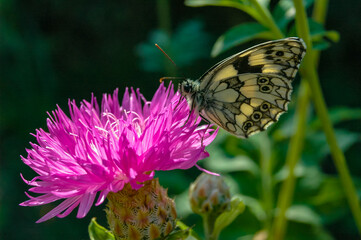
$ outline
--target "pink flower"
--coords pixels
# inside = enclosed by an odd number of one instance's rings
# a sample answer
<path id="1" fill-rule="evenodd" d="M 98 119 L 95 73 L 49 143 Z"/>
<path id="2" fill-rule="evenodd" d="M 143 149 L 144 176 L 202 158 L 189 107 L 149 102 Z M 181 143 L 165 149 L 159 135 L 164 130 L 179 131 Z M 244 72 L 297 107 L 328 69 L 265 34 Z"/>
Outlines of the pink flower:
<path id="1" fill-rule="evenodd" d="M 131 89 L 131 93 L 126 89 L 121 106 L 118 100 L 118 90 L 114 91 L 113 95 L 104 94 L 101 107 L 97 103 L 96 98 L 92 95 L 91 102 L 83 101 L 79 108 L 74 101 L 69 101 L 70 118 L 58 107 L 47 120 L 48 133 L 41 128 L 36 131 L 36 137 L 38 144 L 30 143 L 33 149 L 27 149 L 28 157 L 22 157 L 23 162 L 32 168 L 38 175 L 30 181 L 24 180 L 28 185 L 32 186 L 29 191 L 42 195 L 34 197 L 26 193 L 29 199 L 19 205 L 26 206 L 37 206 L 63 199 L 61 203 L 36 222 L 42 222 L 54 217 L 65 217 L 75 208 L 79 205 L 77 217 L 82 218 L 87 214 L 94 202 L 99 191 L 95 206 L 102 204 L 109 192 L 119 192 L 128 182 L 134 190 L 142 187 L 142 182 L 152 179 L 156 170 L 187 169 L 196 165 L 197 161 L 210 156 L 204 149 L 216 136 L 216 131 L 203 125 L 199 127 L 200 119 L 196 120 L 196 115 L 192 114 L 188 122 L 184 125 L 189 113 L 189 108 L 186 101 L 182 100 L 178 106 L 180 94 L 174 92 L 172 83 L 167 89 L 162 83 L 151 101 L 147 101 L 139 91 Z M 200 143 L 203 137 L 203 145 Z"/>

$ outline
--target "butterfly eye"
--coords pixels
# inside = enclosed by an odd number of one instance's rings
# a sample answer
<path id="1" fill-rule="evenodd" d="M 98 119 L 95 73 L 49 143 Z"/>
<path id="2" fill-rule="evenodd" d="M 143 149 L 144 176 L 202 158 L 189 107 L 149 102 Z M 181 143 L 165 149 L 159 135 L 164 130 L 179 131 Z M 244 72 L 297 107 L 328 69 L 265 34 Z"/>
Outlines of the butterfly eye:
<path id="1" fill-rule="evenodd" d="M 258 111 L 255 111 L 252 115 L 251 117 L 253 121 L 259 121 L 261 119 L 262 115 L 262 113 Z"/>
<path id="2" fill-rule="evenodd" d="M 190 86 L 187 82 L 186 84 L 182 85 L 182 91 L 186 93 L 192 92 L 191 91 L 191 84 Z"/>
<path id="3" fill-rule="evenodd" d="M 262 104 L 260 110 L 264 112 L 269 110 L 271 106 L 270 103 L 266 102 Z"/>
<path id="4" fill-rule="evenodd" d="M 264 93 L 270 93 L 272 90 L 272 86 L 270 85 L 261 85 L 260 87 L 260 91 Z"/>
<path id="5" fill-rule="evenodd" d="M 253 126 L 253 122 L 251 121 L 246 121 L 243 125 L 243 130 L 246 131 L 251 127 Z"/>
<path id="6" fill-rule="evenodd" d="M 269 83 L 269 79 L 265 77 L 261 77 L 258 79 L 258 83 L 261 84 L 268 84 Z"/>

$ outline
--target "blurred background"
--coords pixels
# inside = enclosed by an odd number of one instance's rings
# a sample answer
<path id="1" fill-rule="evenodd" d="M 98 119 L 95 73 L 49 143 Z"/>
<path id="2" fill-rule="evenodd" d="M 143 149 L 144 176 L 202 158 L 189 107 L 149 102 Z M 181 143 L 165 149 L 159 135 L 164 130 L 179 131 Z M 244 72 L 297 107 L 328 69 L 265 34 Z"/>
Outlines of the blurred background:
<path id="1" fill-rule="evenodd" d="M 46 128 L 47 112 L 54 110 L 57 104 L 66 112 L 68 99 L 75 99 L 78 103 L 84 99 L 89 100 L 93 92 L 99 99 L 103 93 L 111 93 L 118 87 L 122 93 L 126 87 L 139 88 L 146 98 L 150 100 L 159 85 L 159 78 L 166 76 L 183 76 L 196 79 L 219 60 L 262 41 L 256 40 L 234 47 L 213 59 L 210 55 L 215 40 L 232 27 L 245 22 L 253 21 L 248 15 L 234 8 L 218 7 L 209 7 L 194 8 L 185 6 L 183 1 L 151 0 L 113 1 L 26 0 L 0 0 L 0 239 L 88 239 L 87 227 L 92 217 L 96 217 L 99 223 L 106 226 L 104 206 L 93 207 L 85 219 L 76 219 L 76 211 L 64 219 L 55 218 L 40 224 L 34 223 L 58 203 L 38 207 L 20 207 L 19 203 L 28 200 L 24 193 L 28 188 L 21 178 L 20 173 L 27 179 L 32 179 L 36 174 L 20 160 L 20 155 L 26 156 L 25 148 L 30 148 L 29 141 L 35 142 L 35 138 L 30 135 L 38 128 Z M 322 52 L 319 67 L 319 73 L 325 99 L 336 119 L 342 119 L 334 124 L 342 130 L 339 136 L 352 174 L 360 193 L 361 160 L 360 156 L 361 62 L 361 3 L 357 0 L 330 1 L 325 28 L 339 31 L 340 41 Z M 305 162 L 296 190 L 294 202 L 312 212 L 304 218 L 290 219 L 289 232 L 302 233 L 309 232 L 310 236 L 291 237 L 287 239 L 359 239 L 357 230 L 338 181 L 337 174 L 321 131 L 315 130 L 311 141 L 306 141 L 304 154 L 302 158 Z M 209 151 L 214 153 L 209 169 L 222 172 L 222 161 L 239 156 L 251 156 L 256 151 L 255 144 L 220 133 L 216 141 Z M 185 171 L 174 171 L 170 173 L 158 173 L 162 185 L 169 188 L 169 193 L 180 201 L 185 198 L 186 189 L 200 172 L 196 168 Z M 262 228 L 262 219 L 250 207 L 226 232 L 222 239 L 233 239 L 254 234 Z M 233 191 L 260 200 L 258 177 L 248 168 L 240 168 L 236 174 L 223 169 L 226 176 L 237 186 Z M 264 136 L 287 136 L 287 123 L 292 123 L 292 105 L 289 116 L 281 117 L 280 125 L 273 128 Z M 178 207 L 183 221 L 191 225 L 195 224 L 201 228 L 200 217 L 193 215 L 180 203 Z M 158 43 L 173 59 L 178 66 L 177 70 L 153 44 Z M 294 100 L 296 96 L 300 78 L 296 78 Z M 284 150 L 280 150 L 279 159 L 284 159 Z M 287 148 L 287 137 L 280 140 Z M 315 117 L 310 110 L 310 123 Z M 245 182 L 255 184 L 250 186 L 241 185 Z M 275 177 L 279 173 L 276 166 Z"/>

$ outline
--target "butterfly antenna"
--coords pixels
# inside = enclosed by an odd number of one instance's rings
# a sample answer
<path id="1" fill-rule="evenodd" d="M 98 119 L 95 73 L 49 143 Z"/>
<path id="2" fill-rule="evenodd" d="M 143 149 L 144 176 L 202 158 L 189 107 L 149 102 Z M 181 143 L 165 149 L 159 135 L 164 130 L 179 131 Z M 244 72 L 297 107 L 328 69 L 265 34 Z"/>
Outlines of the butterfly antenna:
<path id="1" fill-rule="evenodd" d="M 166 52 L 157 44 L 154 45 L 168 58 L 177 69 L 179 69 L 177 65 L 176 64 Z M 187 78 L 184 77 L 163 77 L 161 78 L 160 79 L 161 84 L 164 80 L 183 80 Z"/>
<path id="2" fill-rule="evenodd" d="M 175 63 L 163 49 L 157 44 L 154 45 L 172 62 L 175 67 L 177 67 L 177 65 Z"/>

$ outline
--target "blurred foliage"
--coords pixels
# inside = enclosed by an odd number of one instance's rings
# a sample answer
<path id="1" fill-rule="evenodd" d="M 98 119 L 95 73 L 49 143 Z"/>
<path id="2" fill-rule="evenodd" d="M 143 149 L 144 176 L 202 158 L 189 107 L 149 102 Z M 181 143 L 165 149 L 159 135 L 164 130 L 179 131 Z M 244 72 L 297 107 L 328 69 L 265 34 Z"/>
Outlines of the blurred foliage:
<path id="1" fill-rule="evenodd" d="M 208 58 L 211 45 L 211 38 L 210 34 L 204 31 L 204 23 L 199 20 L 190 20 L 183 23 L 179 27 L 175 29 L 171 36 L 165 31 L 161 29 L 155 30 L 151 32 L 148 41 L 138 45 L 137 52 L 141 59 L 140 65 L 145 71 L 154 72 L 160 72 L 162 73 L 167 72 L 167 66 L 170 66 L 169 61 L 154 45 L 156 42 L 171 58 L 179 68 L 192 65 L 195 60 Z"/>
<path id="2" fill-rule="evenodd" d="M 0 239 L 88 239 L 87 226 L 93 216 L 97 216 L 97 222 L 106 227 L 103 207 L 93 207 L 87 217 L 79 220 L 74 213 L 64 219 L 54 219 L 35 225 L 35 221 L 58 203 L 34 208 L 25 208 L 17 205 L 28 198 L 23 194 L 27 187 L 20 178 L 19 172 L 29 179 L 36 175 L 20 161 L 19 155 L 25 155 L 25 149 L 34 138 L 28 134 L 45 125 L 46 112 L 54 109 L 57 103 L 65 110 L 68 98 L 79 100 L 90 98 L 92 91 L 99 98 L 103 92 L 111 92 L 118 87 L 122 90 L 127 86 L 139 87 L 149 100 L 158 86 L 158 78 L 165 76 L 179 76 L 174 67 L 153 44 L 157 43 L 173 58 L 182 73 L 194 78 L 198 77 L 219 60 L 268 38 L 268 28 L 264 27 L 261 17 L 250 7 L 251 1 L 221 0 L 186 0 L 185 5 L 192 6 L 214 5 L 213 7 L 191 8 L 184 6 L 184 1 L 173 1 L 163 12 L 159 11 L 160 1 L 72 1 L 40 0 L 36 1 L 0 0 L 0 230 Z M 290 138 L 294 131 L 294 104 L 290 105 L 289 112 L 281 117 L 280 121 L 266 132 L 245 140 L 240 140 L 221 131 L 215 142 L 208 148 L 211 158 L 202 161 L 205 168 L 223 174 L 234 193 L 240 196 L 246 207 L 243 213 L 221 233 L 221 239 L 252 239 L 254 235 L 261 235 L 269 217 L 273 215 L 275 201 L 280 185 L 287 175 L 287 171 L 283 166 Z M 330 1 L 326 29 L 311 20 L 312 39 L 317 49 L 324 49 L 319 66 L 320 79 L 340 145 L 346 154 L 350 170 L 360 195 L 361 162 L 359 158 L 361 124 L 361 81 L 359 81 L 361 61 L 357 53 L 361 52 L 360 11 L 358 0 L 350 0 L 347 4 L 341 1 Z M 297 181 L 293 204 L 287 213 L 289 222 L 287 239 L 359 239 L 358 235 L 323 134 L 320 129 L 321 123 L 310 109 L 308 117 L 306 137 L 302 159 L 296 167 Z M 201 218 L 191 213 L 187 200 L 187 188 L 199 173 L 198 169 L 193 168 L 185 171 L 158 172 L 161 184 L 169 189 L 170 195 L 175 196 L 180 219 L 195 232 L 202 233 Z M 262 5 L 270 4 L 270 9 L 278 27 L 288 35 L 294 35 L 294 11 L 290 0 L 271 1 L 261 0 Z M 262 184 L 262 160 L 266 157 L 270 162 L 272 192 L 270 196 L 264 194 Z M 162 28 L 161 17 L 165 10 L 169 15 L 169 29 Z M 292 99 L 296 99 L 298 84 L 295 80 L 296 89 Z M 217 59 L 208 58 L 211 52 Z M 312 1 L 305 1 L 310 8 Z M 261 23 L 255 23 L 253 19 L 259 19 Z M 215 36 L 220 36 L 214 43 Z"/>

